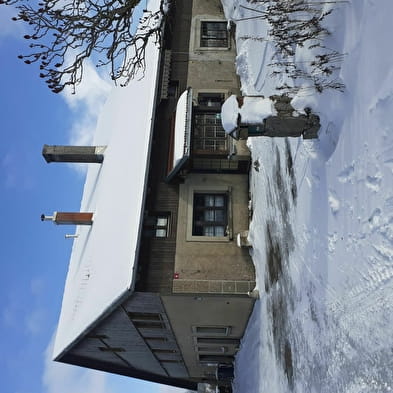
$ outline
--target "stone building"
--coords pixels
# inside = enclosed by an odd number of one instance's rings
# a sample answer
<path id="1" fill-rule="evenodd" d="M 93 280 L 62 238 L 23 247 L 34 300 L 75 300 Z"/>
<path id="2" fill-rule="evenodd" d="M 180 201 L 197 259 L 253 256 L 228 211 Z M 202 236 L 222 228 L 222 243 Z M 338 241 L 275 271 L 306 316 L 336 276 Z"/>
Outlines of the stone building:
<path id="1" fill-rule="evenodd" d="M 145 78 L 131 81 L 128 87 L 114 89 L 99 120 L 93 147 L 75 147 L 44 146 L 43 155 L 48 162 L 65 161 L 90 161 L 80 211 L 85 215 L 57 213 L 41 219 L 77 225 L 55 345 L 54 360 L 194 390 L 199 382 L 215 382 L 217 364 L 232 364 L 253 307 L 253 300 L 246 294 L 255 287 L 254 269 L 247 249 L 237 246 L 236 235 L 248 229 L 248 183 L 249 153 L 243 141 L 236 141 L 226 135 L 221 125 L 220 110 L 222 102 L 230 95 L 239 93 L 239 85 L 234 66 L 235 52 L 233 37 L 227 26 L 219 0 L 177 0 L 168 23 L 161 50 L 152 44 L 148 49 L 148 61 Z"/>

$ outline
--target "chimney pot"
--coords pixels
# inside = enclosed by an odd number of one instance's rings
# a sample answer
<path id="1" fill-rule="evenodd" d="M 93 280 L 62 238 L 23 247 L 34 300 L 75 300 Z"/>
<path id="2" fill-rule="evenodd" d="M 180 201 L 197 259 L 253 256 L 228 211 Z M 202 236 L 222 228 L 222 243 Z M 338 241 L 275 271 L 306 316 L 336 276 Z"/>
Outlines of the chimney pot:
<path id="1" fill-rule="evenodd" d="M 53 221 L 56 215 L 56 213 L 54 213 L 53 216 L 48 216 L 44 214 L 41 215 L 41 221 Z"/>

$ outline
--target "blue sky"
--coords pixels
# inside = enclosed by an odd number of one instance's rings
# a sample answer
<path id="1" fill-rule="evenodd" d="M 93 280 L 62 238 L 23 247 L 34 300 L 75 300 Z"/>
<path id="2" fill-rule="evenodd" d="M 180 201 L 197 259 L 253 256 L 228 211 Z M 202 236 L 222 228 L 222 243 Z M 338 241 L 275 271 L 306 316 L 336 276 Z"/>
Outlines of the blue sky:
<path id="1" fill-rule="evenodd" d="M 35 65 L 26 65 L 16 57 L 27 50 L 26 41 L 21 38 L 24 33 L 23 28 L 17 23 L 10 21 L 11 8 L 0 5 L 0 49 L 1 53 L 0 74 L 0 109 L 2 142 L 0 146 L 0 216 L 2 220 L 0 258 L 2 269 L 0 292 L 1 305 L 0 324 L 2 343 L 2 353 L 0 364 L 3 393 L 88 393 L 155 392 L 159 393 L 181 391 L 131 379 L 60 364 L 51 361 L 51 346 L 60 310 L 64 285 L 72 243 L 64 238 L 65 233 L 74 233 L 72 228 L 57 227 L 40 221 L 41 213 L 49 214 L 57 210 L 70 211 L 79 210 L 84 180 L 83 169 L 65 164 L 47 164 L 41 156 L 42 144 L 78 144 L 89 143 L 98 110 L 109 88 L 108 83 L 100 79 L 93 67 L 87 69 L 86 77 L 76 96 L 53 94 L 38 76 L 39 70 Z"/>

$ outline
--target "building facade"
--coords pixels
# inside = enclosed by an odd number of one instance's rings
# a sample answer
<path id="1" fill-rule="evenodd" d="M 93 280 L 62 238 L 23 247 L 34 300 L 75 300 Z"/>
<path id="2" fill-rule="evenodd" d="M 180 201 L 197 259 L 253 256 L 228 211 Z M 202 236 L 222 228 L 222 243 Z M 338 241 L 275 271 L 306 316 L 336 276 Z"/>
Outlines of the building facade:
<path id="1" fill-rule="evenodd" d="M 219 364 L 232 364 L 253 307 L 253 299 L 246 295 L 255 287 L 255 273 L 248 249 L 239 247 L 236 240 L 238 234 L 248 229 L 249 219 L 248 171 L 250 156 L 244 141 L 236 141 L 227 136 L 221 126 L 220 112 L 223 101 L 230 95 L 239 93 L 239 84 L 234 65 L 235 55 L 234 41 L 219 0 L 177 0 L 171 12 L 161 50 L 156 49 L 156 65 L 151 74 L 154 96 L 149 98 L 147 117 L 151 116 L 151 122 L 141 129 L 116 131 L 116 121 L 103 119 L 95 141 L 99 154 L 92 148 L 88 159 L 75 158 L 68 161 L 91 161 L 88 174 L 81 209 L 92 214 L 91 225 L 78 226 L 70 263 L 55 348 L 55 360 L 194 390 L 199 382 L 216 382 L 216 369 Z M 66 153 L 53 146 L 44 146 L 44 156 L 48 162 L 65 160 Z M 141 150 L 141 169 L 131 164 L 127 152 Z M 135 81 L 136 89 L 149 90 L 148 81 Z M 139 148 L 131 132 L 142 133 L 143 145 Z M 109 124 L 114 130 L 109 137 L 105 133 Z M 125 126 L 124 111 L 119 120 Z M 129 128 L 138 126 L 136 121 L 129 124 Z"/>

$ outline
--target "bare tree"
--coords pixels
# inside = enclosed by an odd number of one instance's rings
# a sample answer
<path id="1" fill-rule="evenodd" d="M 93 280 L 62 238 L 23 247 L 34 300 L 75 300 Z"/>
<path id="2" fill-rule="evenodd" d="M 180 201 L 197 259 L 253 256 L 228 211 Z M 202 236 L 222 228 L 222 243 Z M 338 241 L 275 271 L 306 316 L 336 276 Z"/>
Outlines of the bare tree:
<path id="1" fill-rule="evenodd" d="M 323 45 L 324 38 L 332 33 L 323 24 L 324 19 L 333 12 L 333 8 L 324 12 L 323 8 L 327 3 L 332 5 L 346 3 L 347 0 L 246 0 L 253 6 L 239 6 L 255 13 L 255 16 L 244 19 L 264 19 L 269 25 L 269 31 L 268 38 L 259 37 L 258 40 L 272 41 L 276 49 L 272 62 L 269 66 L 273 69 L 271 76 L 277 76 L 284 74 L 290 76 L 295 86 L 290 86 L 286 83 L 276 88 L 288 92 L 297 92 L 296 80 L 301 79 L 311 81 L 316 91 L 321 92 L 326 88 L 343 91 L 344 85 L 337 78 L 336 74 L 340 67 L 339 66 L 344 56 L 336 51 Z M 314 50 L 309 52 L 310 60 L 306 62 L 301 62 L 294 60 L 297 47 L 302 47 L 308 50 Z M 255 8 L 259 5 L 263 8 Z"/>
<path id="2" fill-rule="evenodd" d="M 18 14 L 12 20 L 26 22 L 33 32 L 23 37 L 30 41 L 31 53 L 19 56 L 26 64 L 39 63 L 40 77 L 44 79 L 50 89 L 56 93 L 61 92 L 66 86 L 70 86 L 74 93 L 76 85 L 82 81 L 84 61 L 89 58 L 93 60 L 97 67 L 108 65 L 111 79 L 125 85 L 140 71 L 144 73 L 146 65 L 146 46 L 151 39 L 156 45 L 160 45 L 162 39 L 163 27 L 168 15 L 169 0 L 160 0 L 159 9 L 154 11 L 144 10 L 137 30 L 134 18 L 136 7 L 140 5 L 141 0 L 41 0 L 36 6 L 28 0 L 0 0 L 0 4 L 13 5 L 17 10 Z"/>

